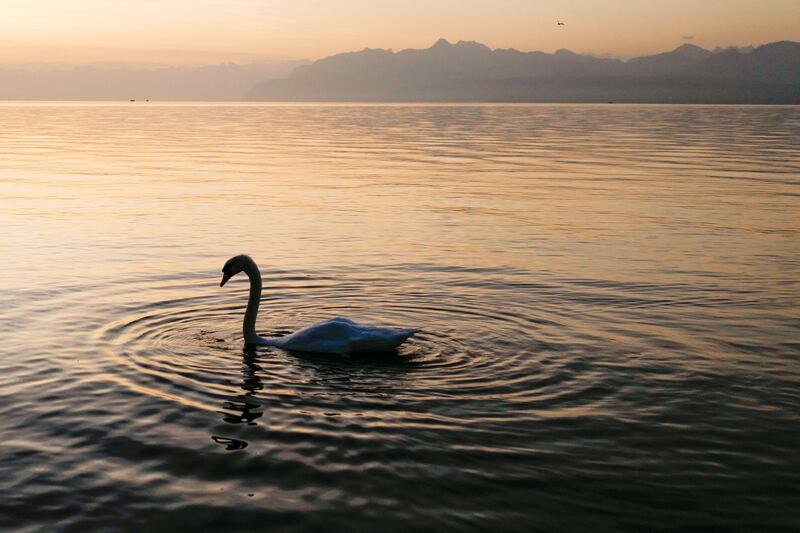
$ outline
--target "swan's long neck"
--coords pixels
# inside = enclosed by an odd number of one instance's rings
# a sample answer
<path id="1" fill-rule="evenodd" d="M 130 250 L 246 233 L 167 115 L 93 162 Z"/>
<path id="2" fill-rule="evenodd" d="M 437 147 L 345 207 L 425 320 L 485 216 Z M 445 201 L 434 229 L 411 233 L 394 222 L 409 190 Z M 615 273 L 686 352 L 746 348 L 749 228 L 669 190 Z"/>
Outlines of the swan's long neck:
<path id="1" fill-rule="evenodd" d="M 250 261 L 245 265 L 244 272 L 248 275 L 250 282 L 249 298 L 243 323 L 243 336 L 246 343 L 251 344 L 258 344 L 261 340 L 257 334 L 255 328 L 256 321 L 260 304 L 262 288 L 262 282 L 260 272 L 255 262 Z"/>

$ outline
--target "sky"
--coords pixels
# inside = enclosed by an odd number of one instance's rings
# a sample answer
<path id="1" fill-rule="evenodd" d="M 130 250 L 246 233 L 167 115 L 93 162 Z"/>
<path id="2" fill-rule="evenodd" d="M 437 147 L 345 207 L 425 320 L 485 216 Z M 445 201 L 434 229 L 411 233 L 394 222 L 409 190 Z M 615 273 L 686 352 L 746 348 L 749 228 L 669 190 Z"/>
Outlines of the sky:
<path id="1" fill-rule="evenodd" d="M 371 48 L 428 48 L 439 38 L 479 41 L 493 48 L 512 48 L 552 52 L 563 47 L 581 53 L 627 57 L 666 51 L 688 42 L 704 47 L 757 45 L 780 40 L 800 40 L 800 0 L 269 0 L 0 0 L 0 63 L 85 64 L 103 62 L 135 62 L 177 65 L 268 61 L 278 59 L 312 60 L 336 53 Z M 556 26 L 558 19 L 567 25 Z"/>

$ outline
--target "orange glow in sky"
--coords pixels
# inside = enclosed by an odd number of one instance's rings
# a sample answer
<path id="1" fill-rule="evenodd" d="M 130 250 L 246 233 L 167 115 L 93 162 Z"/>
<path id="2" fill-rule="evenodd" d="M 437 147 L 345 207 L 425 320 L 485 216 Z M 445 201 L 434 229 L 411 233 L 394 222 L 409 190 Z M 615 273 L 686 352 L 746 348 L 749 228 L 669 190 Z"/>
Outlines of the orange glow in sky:
<path id="1" fill-rule="evenodd" d="M 800 0 L 573 0 L 569 2 L 515 0 L 221 0 L 2 0 L 0 7 L 0 62 L 90 63 L 100 61 L 137 61 L 179 64 L 278 59 L 314 59 L 339 52 L 371 48 L 426 48 L 441 36 L 453 41 L 476 40 L 495 48 L 552 51 L 565 47 L 577 52 L 631 56 L 670 50 L 687 41 L 705 47 L 759 44 L 781 40 L 800 40 Z M 557 19 L 567 26 L 556 26 Z"/>

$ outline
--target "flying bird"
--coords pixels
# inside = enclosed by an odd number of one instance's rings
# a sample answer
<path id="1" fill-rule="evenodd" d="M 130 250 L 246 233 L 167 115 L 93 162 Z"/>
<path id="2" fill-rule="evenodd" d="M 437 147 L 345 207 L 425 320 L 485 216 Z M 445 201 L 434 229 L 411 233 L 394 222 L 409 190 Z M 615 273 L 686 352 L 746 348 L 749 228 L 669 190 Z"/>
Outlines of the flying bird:
<path id="1" fill-rule="evenodd" d="M 557 21 L 557 25 L 560 26 L 565 26 L 565 23 L 563 23 L 559 21 Z"/>

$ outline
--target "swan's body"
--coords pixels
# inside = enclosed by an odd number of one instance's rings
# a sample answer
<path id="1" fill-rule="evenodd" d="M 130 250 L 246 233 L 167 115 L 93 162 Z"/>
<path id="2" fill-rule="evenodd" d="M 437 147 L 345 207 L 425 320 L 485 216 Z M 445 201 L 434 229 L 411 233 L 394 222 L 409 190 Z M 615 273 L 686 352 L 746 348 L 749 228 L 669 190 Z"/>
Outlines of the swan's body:
<path id="1" fill-rule="evenodd" d="M 243 334 L 245 342 L 250 345 L 271 346 L 293 351 L 339 354 L 354 354 L 368 352 L 388 352 L 396 350 L 400 345 L 417 332 L 417 329 L 401 329 L 363 326 L 345 318 L 335 318 L 302 329 L 288 336 L 275 338 L 260 337 L 254 329 L 261 298 L 262 284 L 260 272 L 256 264 L 249 256 L 242 255 L 229 259 L 223 268 L 223 278 L 219 286 L 222 286 L 232 277 L 243 270 L 250 278 L 250 289 L 248 303 L 243 323 Z"/>

